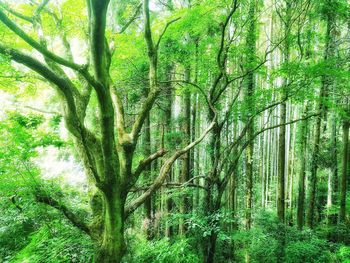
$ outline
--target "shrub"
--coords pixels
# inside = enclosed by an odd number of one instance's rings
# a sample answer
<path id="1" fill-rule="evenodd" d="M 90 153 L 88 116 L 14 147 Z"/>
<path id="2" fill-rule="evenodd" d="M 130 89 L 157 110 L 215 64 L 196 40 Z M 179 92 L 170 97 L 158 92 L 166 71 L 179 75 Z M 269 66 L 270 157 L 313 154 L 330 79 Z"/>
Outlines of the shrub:
<path id="1" fill-rule="evenodd" d="M 94 250 L 91 242 L 88 237 L 75 228 L 64 224 L 58 221 L 53 221 L 52 223 L 44 225 L 30 236 L 30 241 L 15 257 L 11 262 L 12 263 L 28 262 L 33 263 L 61 263 L 65 262 L 80 263 L 85 263 L 92 262 Z"/>
<path id="2" fill-rule="evenodd" d="M 189 240 L 184 238 L 171 241 L 169 239 L 165 238 L 159 240 L 149 241 L 144 238 L 140 236 L 133 236 L 129 245 L 130 249 L 124 260 L 125 262 L 140 263 L 146 263 L 150 262 L 155 263 L 194 263 L 201 262 L 204 261 L 200 259 L 191 246 Z"/>

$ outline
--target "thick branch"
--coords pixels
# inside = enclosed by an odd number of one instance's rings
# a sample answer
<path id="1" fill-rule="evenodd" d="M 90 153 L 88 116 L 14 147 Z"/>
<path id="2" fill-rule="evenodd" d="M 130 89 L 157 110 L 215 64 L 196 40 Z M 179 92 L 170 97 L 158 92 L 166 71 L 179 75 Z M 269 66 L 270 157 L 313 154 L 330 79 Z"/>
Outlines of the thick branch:
<path id="1" fill-rule="evenodd" d="M 76 111 L 74 103 L 74 99 L 72 93 L 72 88 L 69 83 L 63 78 L 59 76 L 45 65 L 39 61 L 17 50 L 1 45 L 0 46 L 0 53 L 4 55 L 10 56 L 16 62 L 24 65 L 33 70 L 58 87 L 58 88 L 64 95 L 69 109 L 72 116 L 76 115 Z"/>
<path id="2" fill-rule="evenodd" d="M 33 18 L 28 16 L 26 16 L 9 7 L 8 5 L 2 2 L 0 2 L 0 6 L 10 13 L 11 14 L 18 18 L 19 18 L 30 23 L 34 22 L 33 21 Z"/>
<path id="3" fill-rule="evenodd" d="M 27 34 L 10 19 L 6 16 L 4 12 L 0 9 L 0 21 L 3 23 L 12 31 L 31 46 L 38 51 L 44 56 L 51 59 L 57 63 L 62 65 L 73 69 L 79 71 L 81 71 L 84 66 L 79 65 L 65 59 L 51 52 L 45 47 L 43 46 L 32 38 Z"/>
<path id="4" fill-rule="evenodd" d="M 108 47 L 106 44 L 105 34 L 106 22 L 106 15 L 109 3 L 109 0 L 88 0 L 90 12 L 89 11 L 90 33 L 90 43 L 91 55 L 95 73 L 96 78 L 100 81 L 106 86 L 106 83 L 108 79 L 108 72 L 107 51 Z"/>
<path id="5" fill-rule="evenodd" d="M 62 212 L 64 215 L 73 225 L 89 235 L 91 235 L 91 232 L 87 224 L 80 218 L 71 211 L 68 207 L 49 196 L 40 194 L 36 194 L 36 197 L 35 195 L 37 201 L 48 205 Z"/>
<path id="6" fill-rule="evenodd" d="M 159 90 L 151 90 L 148 95 L 142 106 L 141 110 L 138 115 L 133 125 L 131 135 L 132 140 L 134 143 L 137 139 L 142 128 L 142 126 L 146 118 L 148 113 L 152 108 L 155 101 L 159 93 Z"/>
<path id="7" fill-rule="evenodd" d="M 146 200 L 147 200 L 150 195 L 161 187 L 169 172 L 174 162 L 181 156 L 189 151 L 195 146 L 201 142 L 205 137 L 212 129 L 216 123 L 216 115 L 213 120 L 208 127 L 202 134 L 201 136 L 194 141 L 183 148 L 175 152 L 172 156 L 167 159 L 161 168 L 158 177 L 154 181 L 147 191 L 146 191 L 137 198 L 128 204 L 125 209 L 125 217 L 127 217 L 133 212 Z"/>
<path id="8" fill-rule="evenodd" d="M 151 155 L 145 159 L 139 162 L 139 163 L 133 174 L 134 177 L 137 181 L 137 179 L 142 172 L 143 172 L 145 168 L 155 160 L 160 157 L 164 156 L 166 154 L 166 150 L 165 149 L 161 149 Z"/>
<path id="9" fill-rule="evenodd" d="M 92 159 L 91 155 L 88 150 L 86 146 L 88 140 L 94 142 L 96 145 L 96 139 L 93 134 L 88 131 L 79 120 L 77 113 L 74 97 L 72 93 L 73 87 L 71 87 L 71 83 L 64 78 L 58 75 L 41 62 L 17 50 L 0 45 L 0 53 L 7 56 L 10 56 L 12 60 L 24 65 L 36 72 L 42 76 L 47 80 L 56 86 L 63 96 L 64 96 L 68 111 L 65 115 L 65 119 L 67 127 L 72 134 L 77 138 L 81 140 L 89 157 L 90 167 L 97 183 L 99 182 L 99 178 Z"/>
<path id="10" fill-rule="evenodd" d="M 143 6 L 144 20 L 144 34 L 148 50 L 149 54 L 149 56 L 152 56 L 154 54 L 155 50 L 155 48 L 152 36 L 150 21 L 149 6 L 149 0 L 144 0 Z"/>

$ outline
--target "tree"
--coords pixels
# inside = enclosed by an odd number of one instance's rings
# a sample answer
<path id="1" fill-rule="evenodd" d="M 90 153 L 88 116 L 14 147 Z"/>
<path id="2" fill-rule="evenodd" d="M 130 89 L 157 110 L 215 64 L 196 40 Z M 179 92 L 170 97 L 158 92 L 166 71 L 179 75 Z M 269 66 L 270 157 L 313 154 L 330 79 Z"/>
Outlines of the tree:
<path id="1" fill-rule="evenodd" d="M 317 172 L 319 164 L 319 159 L 320 143 L 322 123 L 322 119 L 326 114 L 326 110 L 325 99 L 328 93 L 331 86 L 333 85 L 334 81 L 330 75 L 324 74 L 322 77 L 322 83 L 319 94 L 319 98 L 317 108 L 320 114 L 316 120 L 314 136 L 313 149 L 311 165 L 311 171 L 310 180 L 311 184 L 309 198 L 309 204 L 307 218 L 307 223 L 310 228 L 314 228 L 314 222 L 315 208 L 317 185 Z M 326 2 L 326 6 L 325 14 L 327 19 L 326 40 L 324 54 L 324 59 L 332 65 L 334 57 L 335 49 L 335 20 L 336 18 L 334 14 L 334 2 L 331 0 Z"/>
<path id="2" fill-rule="evenodd" d="M 246 41 L 247 49 L 247 67 L 246 71 L 248 72 L 246 83 L 246 94 L 248 107 L 247 122 L 248 129 L 247 134 L 247 139 L 249 142 L 246 149 L 246 185 L 247 189 L 246 200 L 246 228 L 249 230 L 251 227 L 251 216 L 253 193 L 253 156 L 254 142 L 253 138 L 254 132 L 254 120 L 251 120 L 251 115 L 254 110 L 254 91 L 255 83 L 254 68 L 254 64 L 256 53 L 256 18 L 255 13 L 256 5 L 255 1 L 250 1 L 249 12 L 249 28 L 247 37 Z"/>
<path id="3" fill-rule="evenodd" d="M 342 124 L 343 138 L 342 169 L 341 181 L 340 196 L 340 205 L 339 218 L 340 222 L 344 222 L 345 220 L 346 208 L 346 202 L 347 182 L 348 169 L 349 155 L 349 121 L 348 119 L 344 119 Z"/>
<path id="4" fill-rule="evenodd" d="M 5 211 L 0 217 L 1 256 L 6 255 L 5 261 L 48 261 L 52 260 L 110 262 L 230 262 L 311 261 L 316 257 L 323 262 L 346 259 L 348 239 L 347 179 L 349 170 L 348 143 L 349 114 L 348 109 L 349 81 L 348 4 L 347 0 L 257 1 L 216 0 L 208 1 L 171 0 L 159 1 L 140 0 L 32 1 L 0 1 L 0 70 L 1 101 L 12 100 L 0 110 L 1 125 L 0 160 L 0 190 L 3 194 L 0 205 Z M 56 176 L 56 165 L 42 160 L 44 155 L 68 165 Z M 71 181 L 84 176 L 82 185 L 71 186 Z M 14 221 L 25 218 L 28 231 Z M 312 229 L 303 232 L 306 213 L 306 222 Z M 18 234 L 21 240 L 14 246 L 14 239 Z M 74 162 L 74 170 L 66 169 Z M 337 218 L 342 224 L 335 225 Z"/>
<path id="5" fill-rule="evenodd" d="M 297 225 L 299 230 L 302 230 L 304 223 L 304 216 L 305 208 L 304 210 L 305 200 L 305 178 L 306 174 L 307 146 L 308 124 L 308 120 L 304 120 L 300 129 L 300 149 L 301 163 L 299 176 L 298 187 L 298 197 L 297 218 Z M 306 115 L 309 109 L 308 104 L 308 102 L 305 107 L 304 113 L 304 117 Z"/>
<path id="6" fill-rule="evenodd" d="M 125 219 L 152 195 L 162 184 L 175 160 L 199 143 L 212 128 L 213 124 L 208 127 L 201 136 L 181 149 L 174 152 L 164 163 L 158 176 L 147 190 L 135 199 L 127 202 L 127 195 L 141 174 L 153 161 L 166 153 L 165 149 L 160 149 L 135 165 L 133 159 L 142 128 L 160 92 L 160 87 L 157 80 L 158 50 L 163 36 L 166 30 L 176 19 L 169 22 L 156 41 L 152 34 L 148 0 L 144 0 L 143 7 L 145 40 L 148 48 L 149 70 L 149 91 L 130 130 L 126 129 L 124 107 L 118 89 L 114 84 L 111 74 L 110 67 L 113 60 L 113 52 L 107 39 L 106 33 L 107 13 L 109 1 L 87 1 L 89 49 L 91 62 L 84 65 L 77 64 L 69 57 L 60 56 L 49 50 L 47 40 L 40 34 L 41 24 L 40 18 L 43 12 L 51 12 L 48 6 L 49 1 L 44 1 L 37 6 L 33 17 L 25 18 L 39 33 L 39 42 L 23 30 L 11 19 L 6 15 L 4 9 L 0 10 L 0 19 L 5 26 L 43 56 L 45 63 L 16 49 L 4 45 L 0 45 L 0 53 L 7 56 L 12 60 L 26 66 L 40 75 L 54 87 L 61 96 L 64 120 L 67 128 L 74 138 L 85 167 L 86 173 L 93 185 L 98 190 L 94 196 L 96 206 L 93 210 L 97 225 L 89 226 L 66 207 L 60 206 L 49 196 L 38 196 L 38 200 L 61 210 L 72 223 L 91 236 L 98 246 L 96 262 L 120 262 L 125 252 L 124 225 Z M 84 121 L 92 92 L 96 93 L 99 114 L 98 123 L 100 135 L 91 131 L 85 126 Z M 74 78 L 69 77 L 61 66 L 73 70 L 75 74 Z M 80 89 L 73 79 L 78 79 L 84 89 Z M 17 14 L 17 18 L 24 18 Z"/>

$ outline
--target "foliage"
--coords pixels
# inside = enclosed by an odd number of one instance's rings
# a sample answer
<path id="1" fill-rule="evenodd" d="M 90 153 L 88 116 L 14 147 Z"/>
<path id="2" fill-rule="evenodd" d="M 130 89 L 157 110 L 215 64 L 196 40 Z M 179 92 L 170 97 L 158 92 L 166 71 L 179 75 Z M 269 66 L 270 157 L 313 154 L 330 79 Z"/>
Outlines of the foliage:
<path id="1" fill-rule="evenodd" d="M 131 237 L 132 238 L 129 245 L 130 249 L 125 259 L 125 262 L 145 263 L 149 262 L 160 263 L 191 263 L 200 262 L 201 259 L 196 251 L 192 248 L 188 239 L 184 238 L 179 238 L 174 240 L 170 240 L 166 238 L 164 238 L 157 240 L 147 241 L 144 237 L 137 235 Z"/>
<path id="2" fill-rule="evenodd" d="M 337 255 L 339 259 L 342 263 L 349 263 L 350 261 L 350 247 L 348 246 L 341 246 L 338 251 Z"/>
<path id="3" fill-rule="evenodd" d="M 92 262 L 95 250 L 103 251 L 109 244 L 110 219 L 116 217 L 121 231 L 113 233 L 120 246 L 126 234 L 127 252 L 124 262 L 186 263 L 206 261 L 207 250 L 216 247 L 215 260 L 221 262 L 276 262 L 279 258 L 285 262 L 350 262 L 349 191 L 346 202 L 338 196 L 345 196 L 340 173 L 346 170 L 346 158 L 340 126 L 349 116 L 349 0 L 258 1 L 248 0 L 177 0 L 141 1 L 137 0 L 85 1 L 17 1 L 5 0 L 0 2 L 0 89 L 11 98 L 11 106 L 3 106 L 0 125 L 0 210 L 4 211 L 0 216 L 0 262 Z M 38 163 L 45 154 L 55 159 L 52 149 L 67 160 L 80 159 L 76 169 L 89 179 L 77 188 L 67 184 L 63 178 L 75 176 L 74 171 L 60 174 L 53 180 L 45 178 Z M 305 198 L 303 211 L 315 204 L 314 229 L 297 230 L 295 224 L 297 197 Z M 213 120 L 213 128 L 197 147 L 172 154 L 197 139 Z M 302 108 L 308 103 L 307 114 L 319 113 L 318 119 L 310 119 L 304 129 L 299 129 Z M 285 216 L 276 217 L 275 203 L 286 208 Z M 285 197 L 276 189 L 285 177 Z M 148 155 L 164 147 L 164 156 Z M 297 182 L 301 174 L 306 174 L 306 182 Z M 147 220 L 146 230 L 136 223 Z M 147 211 L 133 210 L 144 204 Z M 91 240 L 84 232 L 99 237 Z M 147 239 L 142 231 L 152 232 Z M 300 151 L 307 157 L 304 165 Z M 339 216 L 342 208 L 345 215 L 342 220 Z M 131 205 L 145 195 L 144 200 Z M 263 199 L 264 209 L 258 209 Z M 309 198 L 314 192 L 317 199 Z M 285 160 L 285 170 L 280 160 Z M 252 220 L 252 226 L 244 226 Z"/>
<path id="4" fill-rule="evenodd" d="M 309 262 L 307 263 L 316 262 L 320 263 L 325 262 L 329 262 L 331 257 L 330 246 L 326 240 L 318 237 L 312 232 L 309 230 L 299 231 L 294 227 L 292 227 L 281 225 L 275 215 L 267 212 L 262 212 L 257 216 L 256 221 L 257 224 L 251 230 L 247 231 L 241 230 L 234 234 L 233 239 L 237 248 L 238 248 L 237 255 L 242 261 L 248 252 L 252 262 L 272 262 L 277 260 L 277 258 L 281 257 L 281 251 L 283 251 L 284 262 L 292 263 L 293 262 Z"/>
<path id="5" fill-rule="evenodd" d="M 40 263 L 44 263 L 79 262 L 92 262 L 93 254 L 94 249 L 91 242 L 86 235 L 82 234 L 80 231 L 73 227 L 62 223 L 62 222 L 56 220 L 42 226 L 39 230 L 30 235 L 30 242 L 21 250 L 18 253 L 11 262 L 16 263 L 27 261 L 27 262 Z"/>

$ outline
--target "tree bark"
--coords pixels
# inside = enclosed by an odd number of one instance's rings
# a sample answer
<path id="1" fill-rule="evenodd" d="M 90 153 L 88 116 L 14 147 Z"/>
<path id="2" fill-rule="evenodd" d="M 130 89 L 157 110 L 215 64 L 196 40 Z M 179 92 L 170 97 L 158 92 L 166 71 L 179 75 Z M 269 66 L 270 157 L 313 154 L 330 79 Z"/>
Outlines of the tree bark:
<path id="1" fill-rule="evenodd" d="M 251 227 L 252 215 L 251 215 L 253 199 L 253 158 L 254 142 L 253 138 L 254 130 L 254 120 L 251 120 L 251 118 L 254 113 L 254 100 L 255 76 L 253 71 L 256 53 L 256 30 L 255 1 L 251 1 L 249 8 L 249 26 L 248 33 L 246 41 L 247 55 L 247 59 L 246 63 L 248 63 L 247 70 L 248 74 L 247 76 L 246 89 L 246 93 L 245 97 L 248 106 L 247 121 L 248 128 L 247 133 L 247 140 L 250 142 L 246 148 L 246 158 L 245 162 L 246 168 L 246 212 L 245 216 L 246 222 L 246 228 L 248 231 Z"/>
<path id="2" fill-rule="evenodd" d="M 104 227 L 101 239 L 99 241 L 99 245 L 95 261 L 103 263 L 120 263 L 126 251 L 124 236 L 124 213 L 125 197 L 121 196 L 119 190 L 116 186 L 114 190 L 112 189 L 103 195 L 104 214 L 103 219 L 103 223 Z"/>
<path id="3" fill-rule="evenodd" d="M 282 125 L 279 129 L 278 139 L 279 143 L 278 150 L 278 159 L 277 176 L 278 186 L 277 209 L 277 214 L 280 221 L 284 223 L 285 219 L 285 188 L 286 166 L 286 125 L 285 125 L 287 118 L 287 106 L 286 102 L 282 102 L 280 106 L 280 124 Z M 286 7 L 285 14 L 285 18 L 284 30 L 285 38 L 282 52 L 283 60 L 283 64 L 288 64 L 290 59 L 290 35 L 289 28 L 291 24 L 291 4 L 290 0 L 285 0 Z M 287 96 L 287 88 L 289 80 L 287 77 L 284 77 L 282 85 L 282 100 Z"/>
<path id="4" fill-rule="evenodd" d="M 324 101 L 327 95 L 328 91 L 330 87 L 333 83 L 332 77 L 327 74 L 322 76 L 322 82 L 320 90 L 319 99 L 317 108 L 320 114 L 317 118 L 316 121 L 314 137 L 312 158 L 311 163 L 310 188 L 309 200 L 309 204 L 307 216 L 307 223 L 311 230 L 314 226 L 315 209 L 317 185 L 317 172 L 319 164 L 320 136 L 321 136 L 322 120 L 326 115 L 326 107 Z M 330 60 L 334 58 L 335 50 L 335 14 L 330 10 L 328 10 L 326 15 L 327 17 L 326 42 L 324 56 L 324 60 L 331 62 Z"/>
<path id="5" fill-rule="evenodd" d="M 302 121 L 300 134 L 301 138 L 300 143 L 300 162 L 301 160 L 298 187 L 298 197 L 297 218 L 297 226 L 299 230 L 302 230 L 304 223 L 304 219 L 305 191 L 305 186 L 306 166 L 306 162 L 307 158 L 306 153 L 307 148 L 308 120 L 303 120 L 305 121 Z M 308 111 L 308 105 L 306 105 L 304 111 L 304 115 L 305 117 Z"/>
<path id="6" fill-rule="evenodd" d="M 153 238 L 153 225 L 152 212 L 152 194 L 145 202 L 144 204 L 146 220 L 147 220 L 146 227 L 146 231 L 147 239 L 150 239 L 149 240 Z M 151 155 L 151 136 L 150 119 L 150 115 L 149 113 L 145 120 L 144 129 L 144 134 L 143 132 L 144 138 L 144 153 L 146 157 Z M 144 178 L 147 183 L 148 183 L 148 181 L 152 179 L 151 176 L 152 176 L 151 171 L 151 166 L 149 163 L 145 169 L 143 175 L 144 173 Z"/>
<path id="7" fill-rule="evenodd" d="M 182 131 L 184 135 L 184 142 L 186 145 L 190 143 L 191 133 L 191 93 L 186 90 L 184 94 L 183 106 L 183 110 Z M 184 193 L 180 207 L 180 212 L 182 216 L 179 226 L 179 233 L 183 236 L 186 232 L 186 228 L 183 216 L 185 216 L 190 211 L 191 207 L 190 197 L 189 197 L 188 193 Z M 180 179 L 182 183 L 187 182 L 190 178 L 190 172 L 191 168 L 190 165 L 190 151 L 183 155 L 182 159 L 181 174 Z M 186 65 L 185 72 L 185 81 L 190 81 L 190 68 Z"/>
<path id="8" fill-rule="evenodd" d="M 343 120 L 342 128 L 343 134 L 343 143 L 342 172 L 341 179 L 340 198 L 339 222 L 345 222 L 346 208 L 346 198 L 347 182 L 349 155 L 349 128 L 350 124 L 349 120 Z"/>

